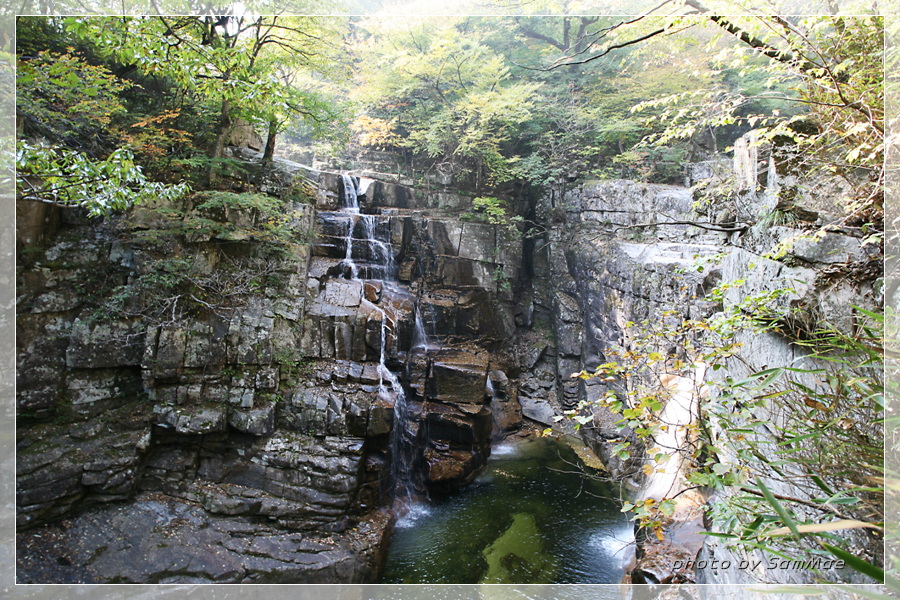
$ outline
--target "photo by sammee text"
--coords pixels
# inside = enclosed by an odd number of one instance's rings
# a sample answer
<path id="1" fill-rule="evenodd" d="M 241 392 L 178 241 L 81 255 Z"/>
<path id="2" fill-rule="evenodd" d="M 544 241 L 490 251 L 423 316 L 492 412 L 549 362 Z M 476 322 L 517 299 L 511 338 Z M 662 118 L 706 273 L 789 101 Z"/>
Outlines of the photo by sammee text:
<path id="1" fill-rule="evenodd" d="M 766 560 L 754 560 L 744 559 L 734 562 L 727 559 L 693 560 L 676 560 L 673 564 L 674 570 L 691 569 L 730 569 L 734 563 L 738 569 L 754 571 L 763 565 L 766 570 L 804 569 L 815 570 L 842 569 L 846 566 L 843 560 L 824 557 L 817 557 L 807 560 L 793 560 L 785 558 L 770 558 Z"/>

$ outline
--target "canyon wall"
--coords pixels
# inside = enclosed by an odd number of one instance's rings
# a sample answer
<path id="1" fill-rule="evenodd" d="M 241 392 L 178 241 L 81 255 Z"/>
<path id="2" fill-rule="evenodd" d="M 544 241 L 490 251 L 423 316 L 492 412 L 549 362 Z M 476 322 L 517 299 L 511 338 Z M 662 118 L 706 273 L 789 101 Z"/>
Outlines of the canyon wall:
<path id="1" fill-rule="evenodd" d="M 359 216 L 340 211 L 346 178 L 281 161 L 260 178 L 254 194 L 194 194 L 177 205 L 142 206 L 107 220 L 88 219 L 78 210 L 31 203 L 19 207 L 17 512 L 20 581 L 181 582 L 357 582 L 374 580 L 392 520 L 398 464 L 403 462 L 416 494 L 464 485 L 487 459 L 493 435 L 520 428 L 522 418 L 504 371 L 511 362 L 499 345 L 515 329 L 515 302 L 497 281 L 519 280 L 520 253 L 492 226 L 458 219 L 470 199 L 447 192 L 429 196 L 389 181 L 371 182 Z M 385 385 L 385 367 L 400 378 L 409 408 L 395 424 L 397 391 Z M 251 164 L 259 156 L 238 149 Z M 392 430 L 406 440 L 396 446 Z"/>
<path id="2" fill-rule="evenodd" d="M 673 497 L 680 489 L 673 475 L 661 485 L 659 472 L 645 476 L 646 450 L 631 428 L 616 426 L 623 416 L 595 403 L 611 390 L 621 399 L 640 382 L 669 388 L 673 398 L 685 394 L 682 420 L 666 422 L 686 432 L 700 422 L 700 395 L 710 393 L 703 383 L 732 378 L 734 382 L 770 367 L 820 368 L 826 363 L 811 361 L 808 348 L 798 343 L 826 323 L 848 336 L 856 333 L 857 308 L 877 312 L 883 302 L 877 246 L 862 247 L 859 237 L 837 227 L 809 236 L 802 233 L 842 219 L 838 199 L 847 191 L 834 183 L 827 194 L 809 192 L 796 176 L 777 176 L 774 161 L 752 143 L 742 139 L 736 146 L 734 162 L 712 162 L 691 166 L 691 188 L 646 184 L 625 180 L 580 184 L 557 201 L 549 194 L 538 201 L 537 214 L 552 225 L 536 246 L 533 262 L 536 306 L 552 326 L 556 351 L 554 412 L 579 409 L 592 417 L 578 431 L 606 465 L 613 477 L 622 479 L 633 497 Z M 684 497 L 692 507 L 679 507 L 674 521 L 669 520 L 667 542 L 639 538 L 638 562 L 632 578 L 637 583 L 693 581 L 725 584 L 813 582 L 818 575 L 802 568 L 766 570 L 767 555 L 759 551 L 747 553 L 732 549 L 719 539 L 696 535 L 705 528 L 716 533 L 718 523 L 702 518 L 701 506 L 722 500 L 728 493 L 707 489 Z M 690 360 L 686 344 L 702 347 L 702 330 L 657 339 L 658 348 L 641 346 L 640 339 L 662 324 L 674 332 L 682 321 L 707 322 L 730 311 L 743 312 L 749 299 L 777 294 L 778 327 L 759 333 L 744 331 L 736 335 L 734 356 L 724 361 L 720 370 L 701 370 L 687 377 L 669 364 Z M 622 352 L 659 352 L 657 366 L 633 375 L 628 386 L 618 377 L 573 378 L 573 374 L 594 372 L 603 363 L 629 364 Z M 788 482 L 775 469 L 768 472 L 773 493 L 808 500 L 820 492 L 808 477 Z M 877 561 L 877 540 L 870 535 L 846 532 L 860 555 Z M 753 417 L 779 428 L 785 413 L 773 402 L 760 405 Z M 777 465 L 782 460 L 774 437 L 760 458 Z M 824 574 L 831 580 L 862 581 L 861 575 L 847 569 Z M 822 388 L 815 375 L 796 373 L 791 377 L 813 389 Z M 859 417 L 854 425 L 878 440 L 877 426 Z M 730 564 L 730 568 L 694 567 L 697 555 L 708 565 Z M 714 421 L 702 422 L 715 437 L 723 435 Z M 757 570 L 738 569 L 739 564 L 762 564 Z M 715 287 L 725 283 L 723 294 L 713 294 Z M 628 443 L 628 456 L 616 451 Z M 719 456 L 725 464 L 736 457 Z M 816 519 L 815 511 L 803 516 Z"/>
<path id="3" fill-rule="evenodd" d="M 561 197 L 522 194 L 506 200 L 537 225 L 526 237 L 517 225 L 480 222 L 471 196 L 440 180 L 421 185 L 368 170 L 346 177 L 279 160 L 250 181 L 234 178 L 235 194 L 195 194 L 175 206 L 142 206 L 103 221 L 89 220 L 77 210 L 24 202 L 18 211 L 17 320 L 17 505 L 19 582 L 372 582 L 398 511 L 398 478 L 407 495 L 439 493 L 468 483 L 488 458 L 492 440 L 524 429 L 576 432 L 558 416 L 584 406 L 592 416 L 577 432 L 629 495 L 646 488 L 640 439 L 615 425 L 620 417 L 593 403 L 610 390 L 623 395 L 622 383 L 571 376 L 617 360 L 614 349 L 630 348 L 644 320 L 704 320 L 760 291 L 789 288 L 780 301 L 843 327 L 853 328 L 853 305 L 871 309 L 882 302 L 873 277 L 822 277 L 868 259 L 857 238 L 837 232 L 796 243 L 778 259 L 761 256 L 797 229 L 759 221 L 760 213 L 776 208 L 781 185 L 749 146 L 739 146 L 735 165 L 712 163 L 692 166 L 692 184 L 712 185 L 737 176 L 736 192 L 727 203 L 708 205 L 689 188 L 617 180 L 577 185 Z M 735 378 L 772 364 L 794 364 L 803 357 L 788 335 L 769 333 L 745 338 L 741 360 L 730 363 L 727 373 Z M 670 560 L 637 568 L 644 581 L 678 581 Z M 828 219 L 833 208 L 817 197 L 795 202 L 808 218 Z M 666 550 L 669 556 L 694 557 L 702 545 L 693 533 Z M 697 572 L 700 582 L 747 582 L 745 572 Z M 744 279 L 721 298 L 709 295 L 720 282 Z M 259 154 L 236 148 L 233 154 L 258 169 Z M 728 556 L 724 546 L 707 541 L 702 556 Z M 633 445 L 627 458 L 614 449 L 624 441 Z M 350 191 L 359 209 L 346 209 Z"/>

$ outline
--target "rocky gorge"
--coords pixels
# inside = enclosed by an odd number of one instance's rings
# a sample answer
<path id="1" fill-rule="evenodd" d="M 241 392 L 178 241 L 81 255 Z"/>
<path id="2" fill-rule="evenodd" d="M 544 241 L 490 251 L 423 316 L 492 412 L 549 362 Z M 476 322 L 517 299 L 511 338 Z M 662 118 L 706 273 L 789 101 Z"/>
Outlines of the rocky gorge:
<path id="1" fill-rule="evenodd" d="M 777 177 L 774 161 L 746 143 L 736 145 L 734 160 L 693 164 L 687 187 L 614 180 L 580 184 L 559 195 L 522 192 L 507 199 L 534 227 L 526 232 L 513 225 L 479 222 L 471 194 L 439 181 L 417 181 L 360 168 L 339 174 L 280 160 L 260 173 L 252 187 L 236 177 L 237 194 L 196 193 L 175 205 L 143 205 L 102 221 L 89 219 L 77 209 L 20 201 L 17 218 L 17 574 L 20 582 L 185 583 L 310 583 L 373 582 L 379 571 L 393 523 L 409 496 L 443 493 L 469 483 L 486 463 L 494 439 L 546 429 L 577 436 L 630 498 L 648 486 L 642 452 L 617 453 L 616 444 L 641 442 L 615 424 L 619 417 L 595 402 L 616 386 L 574 374 L 594 371 L 634 338 L 634 324 L 668 313 L 699 321 L 762 291 L 788 287 L 783 302 L 852 328 L 855 306 L 871 310 L 884 302 L 874 274 L 853 279 L 823 276 L 839 266 L 866 264 L 868 257 L 858 238 L 838 231 L 797 242 L 778 258 L 763 256 L 797 229 L 754 223 L 761 212 L 773 209 L 791 179 Z M 668 527 L 681 533 L 665 544 L 641 543 L 632 574 L 633 582 L 742 582 L 749 576 L 739 571 L 678 569 L 696 556 L 729 556 L 730 549 L 696 535 L 704 526 L 698 507 L 710 499 L 699 494 Z M 743 339 L 744 353 L 727 368 L 731 377 L 803 359 L 785 336 L 769 333 Z M 713 182 L 728 182 L 731 203 L 705 209 L 694 194 Z M 807 195 L 794 204 L 827 221 L 829 202 Z M 577 431 L 560 418 L 586 405 L 590 418 Z M 804 582 L 804 573 L 754 573 L 754 577 Z M 741 278 L 745 282 L 719 298 L 710 294 L 719 283 Z M 261 158 L 253 150 L 232 148 L 233 155 L 253 167 Z M 692 269 L 699 259 L 711 261 L 708 269 Z"/>

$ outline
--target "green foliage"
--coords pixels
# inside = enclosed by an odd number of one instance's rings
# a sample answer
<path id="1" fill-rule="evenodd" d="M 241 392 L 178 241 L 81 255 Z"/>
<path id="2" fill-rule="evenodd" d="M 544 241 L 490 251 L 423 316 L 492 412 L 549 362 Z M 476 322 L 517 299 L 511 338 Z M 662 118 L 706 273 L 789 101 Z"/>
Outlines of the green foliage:
<path id="1" fill-rule="evenodd" d="M 645 141 L 663 144 L 691 137 L 703 129 L 739 125 L 760 130 L 760 139 L 780 146 L 781 160 L 809 175 L 817 173 L 842 177 L 854 187 L 854 193 L 845 202 L 843 224 L 864 225 L 881 232 L 883 220 L 884 102 L 883 85 L 883 51 L 884 23 L 881 17 L 814 16 L 791 22 L 776 18 L 735 19 L 729 23 L 753 43 L 721 45 L 715 64 L 729 73 L 732 80 L 749 81 L 742 89 L 727 86 L 725 81 L 716 86 L 672 94 L 639 103 L 634 110 L 661 110 L 654 118 L 666 124 L 665 130 Z M 681 18 L 679 22 L 696 24 L 702 22 L 694 18 Z"/>
<path id="2" fill-rule="evenodd" d="M 189 191 L 186 185 L 169 186 L 148 181 L 134 161 L 131 152 L 125 149 L 115 150 L 106 160 L 93 160 L 80 153 L 60 147 L 49 147 L 19 142 L 17 149 L 17 196 L 22 199 L 50 202 L 87 208 L 92 215 L 108 214 L 112 211 L 125 208 L 136 202 L 155 200 L 174 201 Z"/>
<path id="3" fill-rule="evenodd" d="M 472 210 L 466 213 L 461 217 L 465 220 L 477 220 L 481 222 L 493 225 L 514 225 L 523 221 L 521 216 L 512 216 L 504 201 L 500 200 L 496 197 L 475 197 L 472 202 Z"/>
<path id="4" fill-rule="evenodd" d="M 518 178 L 540 186 L 554 186 L 562 193 L 570 180 L 598 177 L 641 177 L 654 182 L 680 181 L 683 175 L 680 162 L 689 153 L 684 149 L 633 148 L 646 134 L 661 133 L 667 125 L 658 118 L 662 108 L 633 113 L 631 107 L 649 98 L 703 88 L 724 78 L 707 64 L 703 47 L 710 37 L 651 40 L 609 55 L 605 61 L 576 64 L 603 43 L 604 32 L 617 39 L 659 26 L 660 20 L 648 18 L 623 29 L 615 18 L 580 16 L 522 16 L 488 18 L 476 17 L 405 22 L 374 18 L 361 21 L 356 48 L 364 61 L 379 67 L 361 72 L 356 94 L 362 113 L 354 124 L 358 143 L 374 148 L 408 149 L 431 168 L 454 174 L 459 182 L 473 183 L 478 191 Z M 672 52 L 688 68 L 672 69 Z"/>
<path id="5" fill-rule="evenodd" d="M 571 88 L 563 93 L 543 94 L 539 99 L 538 118 L 548 124 L 541 133 L 537 134 L 532 145 L 534 150 L 515 165 L 515 174 L 537 185 L 549 187 L 558 185 L 576 177 L 586 177 L 591 174 L 593 160 L 604 152 L 604 144 L 612 140 L 619 141 L 619 137 L 613 135 L 602 121 L 601 110 L 597 108 L 589 108 L 586 102 Z M 620 129 L 623 133 L 629 126 L 622 123 Z"/>
<path id="6" fill-rule="evenodd" d="M 512 177 L 511 167 L 515 159 L 508 151 L 507 145 L 513 142 L 521 124 L 531 118 L 534 92 L 540 84 L 514 80 L 503 58 L 473 36 L 460 35 L 459 24 L 452 21 L 423 20 L 407 23 L 371 19 L 362 25 L 375 38 L 371 52 L 383 68 L 363 74 L 368 80 L 362 85 L 368 103 L 365 118 L 356 122 L 356 128 L 366 135 L 360 139 L 383 145 L 387 143 L 409 149 L 433 160 L 433 164 L 450 165 L 461 179 L 467 175 L 463 167 L 473 168 L 476 189 L 500 184 Z"/>
<path id="7" fill-rule="evenodd" d="M 632 514 L 632 520 L 637 521 L 644 527 L 653 531 L 658 540 L 663 542 L 664 536 L 664 522 L 666 518 L 671 517 L 674 513 L 676 505 L 674 500 L 664 500 L 659 502 L 651 497 L 643 500 L 639 500 L 635 502 L 625 502 L 622 507 L 622 512 L 627 512 Z"/>
<path id="8" fill-rule="evenodd" d="M 29 60 L 19 60 L 16 81 L 19 111 L 25 118 L 32 129 L 56 142 L 65 141 L 74 147 L 97 150 L 94 140 L 99 132 L 109 127 L 114 118 L 123 114 L 125 109 L 118 95 L 130 87 L 130 83 L 118 79 L 103 67 L 89 64 L 80 57 L 70 54 L 54 54 L 42 51 L 37 57 Z"/>
<path id="9" fill-rule="evenodd" d="M 49 52 L 57 54 L 64 54 L 75 46 L 77 41 L 66 35 L 63 29 L 61 17 L 35 16 L 29 16 L 21 15 L 16 18 L 15 27 L 16 36 L 15 41 L 15 51 L 19 56 L 34 57 L 43 52 Z"/>
<path id="10" fill-rule="evenodd" d="M 280 377 L 287 387 L 289 388 L 297 384 L 299 380 L 311 376 L 312 366 L 311 361 L 301 355 L 298 349 L 291 347 L 277 349 L 273 354 L 273 361 L 280 366 Z"/>
<path id="11" fill-rule="evenodd" d="M 135 160 L 139 162 L 150 177 L 157 181 L 178 182 L 189 178 L 204 163 L 198 159 L 194 148 L 195 136 L 178 124 L 182 110 L 177 109 L 164 109 L 161 113 L 144 116 L 123 130 L 122 135 L 125 142 L 135 155 Z"/>
<path id="12" fill-rule="evenodd" d="M 222 210 L 228 213 L 236 211 L 250 214 L 254 224 L 250 230 L 253 236 L 261 241 L 267 241 L 275 243 L 287 243 L 294 239 L 296 233 L 291 226 L 293 222 L 299 215 L 287 209 L 286 203 L 280 199 L 263 194 L 237 194 L 226 192 L 207 192 L 195 198 L 200 202 L 194 208 L 202 214 L 215 214 Z M 231 231 L 240 230 L 236 228 Z"/>
<path id="13" fill-rule="evenodd" d="M 163 78 L 206 105 L 206 110 L 215 115 L 216 135 L 209 153 L 212 159 L 221 158 L 227 135 L 238 118 L 264 126 L 272 138 L 296 117 L 302 117 L 314 123 L 328 122 L 335 114 L 331 103 L 295 84 L 297 74 L 328 70 L 324 58 L 333 34 L 322 27 L 322 19 L 314 17 L 254 16 L 247 14 L 227 16 L 224 25 L 214 16 L 95 18 L 70 18 L 66 20 L 67 30 L 76 36 L 94 39 L 99 50 L 106 56 L 128 65 L 136 65 L 146 76 Z M 209 163 L 208 175 L 213 176 L 215 163 Z M 269 143 L 266 156 L 273 147 Z"/>
<path id="14" fill-rule="evenodd" d="M 265 218 L 271 218 L 277 216 L 284 208 L 284 201 L 270 195 L 254 193 L 236 193 L 216 191 L 209 191 L 196 194 L 194 208 L 201 211 L 213 211 L 218 209 L 255 211 Z"/>
<path id="15" fill-rule="evenodd" d="M 138 231 L 137 236 L 145 242 L 156 242 L 164 235 L 182 235 L 193 241 L 201 241 L 211 239 L 235 241 L 250 240 L 266 244 L 267 251 L 282 249 L 289 246 L 306 244 L 310 241 L 304 228 L 297 228 L 302 213 L 288 209 L 289 205 L 284 200 L 263 194 L 208 191 L 197 193 L 186 199 L 187 210 L 167 202 L 158 202 L 144 209 L 168 226 Z"/>
<path id="16" fill-rule="evenodd" d="M 102 66 L 89 64 L 80 56 L 42 52 L 37 57 L 19 61 L 17 80 L 20 113 L 24 116 L 29 130 L 51 139 L 53 144 L 17 142 L 17 193 L 20 198 L 85 207 L 94 215 L 104 214 L 141 202 L 154 199 L 175 200 L 189 191 L 186 185 L 168 186 L 148 180 L 130 148 L 120 148 L 110 152 L 107 147 L 122 140 L 114 122 L 125 117 L 125 106 L 119 96 L 133 87 L 129 82 L 118 79 Z"/>
<path id="17" fill-rule="evenodd" d="M 661 147 L 639 147 L 616 155 L 611 161 L 607 172 L 614 172 L 615 176 L 655 183 L 681 184 L 684 180 L 684 165 L 687 152 L 683 148 Z"/>

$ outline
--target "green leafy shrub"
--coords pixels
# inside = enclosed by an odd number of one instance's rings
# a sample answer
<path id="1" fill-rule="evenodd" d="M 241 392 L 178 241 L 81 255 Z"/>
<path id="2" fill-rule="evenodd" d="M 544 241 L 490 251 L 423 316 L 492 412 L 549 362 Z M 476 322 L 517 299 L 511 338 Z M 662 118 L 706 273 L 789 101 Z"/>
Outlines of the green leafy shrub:
<path id="1" fill-rule="evenodd" d="M 474 221 L 499 226 L 506 237 L 521 238 L 521 233 L 519 227 L 524 223 L 524 219 L 519 215 L 515 215 L 505 202 L 495 197 L 475 197 L 472 202 L 472 209 L 462 214 L 461 219 L 467 221 Z"/>
<path id="2" fill-rule="evenodd" d="M 42 52 L 31 60 L 19 60 L 16 81 L 19 111 L 24 117 L 29 128 L 55 142 L 65 142 L 72 147 L 97 151 L 96 136 L 109 128 L 113 119 L 124 114 L 125 108 L 119 97 L 120 93 L 132 86 L 129 82 L 118 79 L 104 67 L 90 64 L 77 55 Z"/>
<path id="3" fill-rule="evenodd" d="M 148 181 L 139 166 L 134 162 L 132 153 L 126 149 L 120 149 L 113 152 L 104 160 L 91 159 L 87 155 L 61 147 L 50 147 L 19 142 L 16 155 L 17 176 L 16 180 L 17 196 L 21 199 L 50 202 L 64 205 L 85 207 L 93 215 L 99 215 L 126 208 L 134 203 L 156 200 L 173 202 L 187 193 L 190 189 L 184 184 L 171 186 Z"/>

